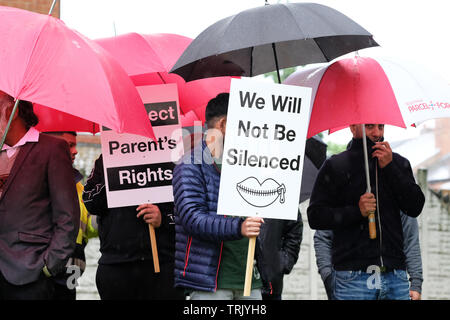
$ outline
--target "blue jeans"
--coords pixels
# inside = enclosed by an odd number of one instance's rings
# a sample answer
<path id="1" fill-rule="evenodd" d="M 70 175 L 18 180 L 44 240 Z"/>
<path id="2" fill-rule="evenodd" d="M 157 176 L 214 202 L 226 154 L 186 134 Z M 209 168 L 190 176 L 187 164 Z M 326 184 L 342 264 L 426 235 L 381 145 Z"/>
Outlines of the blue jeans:
<path id="1" fill-rule="evenodd" d="M 375 271 L 371 272 L 355 271 L 335 271 L 335 282 L 334 295 L 336 300 L 409 300 L 409 283 L 406 271 L 402 270 L 395 270 L 391 272 L 381 273 Z"/>

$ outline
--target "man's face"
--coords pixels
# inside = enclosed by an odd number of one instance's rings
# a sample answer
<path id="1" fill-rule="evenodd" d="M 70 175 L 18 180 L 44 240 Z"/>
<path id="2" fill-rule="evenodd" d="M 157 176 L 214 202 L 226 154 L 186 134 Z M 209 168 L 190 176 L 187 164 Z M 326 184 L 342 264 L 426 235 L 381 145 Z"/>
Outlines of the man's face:
<path id="1" fill-rule="evenodd" d="M 67 142 L 69 146 L 72 163 L 73 165 L 76 156 L 78 152 L 77 151 L 76 146 L 77 148 L 77 143 L 76 136 L 72 135 L 74 134 L 66 133 L 61 134 L 63 135 L 53 135 L 56 137 L 63 139 Z"/>
<path id="2" fill-rule="evenodd" d="M 1 91 L 0 92 L 0 139 L 3 137 L 9 118 L 10 111 L 12 106 L 10 101 L 11 100 L 7 99 L 7 95 Z"/>
<path id="3" fill-rule="evenodd" d="M 366 136 L 373 142 L 381 141 L 384 135 L 384 124 L 366 124 L 365 126 L 366 132 Z M 362 129 L 360 124 L 356 124 L 358 125 L 351 125 L 350 128 L 353 134 L 353 137 L 358 139 L 362 138 Z"/>

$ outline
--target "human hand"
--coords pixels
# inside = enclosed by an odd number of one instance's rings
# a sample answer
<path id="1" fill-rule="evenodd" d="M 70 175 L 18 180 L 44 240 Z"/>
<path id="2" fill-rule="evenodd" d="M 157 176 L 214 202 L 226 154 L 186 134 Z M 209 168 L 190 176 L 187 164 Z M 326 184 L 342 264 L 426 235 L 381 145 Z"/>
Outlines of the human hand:
<path id="1" fill-rule="evenodd" d="M 392 160 L 392 150 L 388 142 L 384 141 L 385 142 L 376 142 L 375 146 L 371 147 L 376 150 L 372 153 L 372 157 L 377 157 L 380 168 L 383 168 L 387 166 Z"/>
<path id="2" fill-rule="evenodd" d="M 148 224 L 151 224 L 153 227 L 158 228 L 161 224 L 162 219 L 160 210 L 158 206 L 151 204 L 147 203 L 149 204 L 142 204 L 135 210 L 138 211 L 137 218 L 143 217 L 144 221 Z"/>
<path id="3" fill-rule="evenodd" d="M 410 296 L 411 300 L 421 300 L 421 294 L 419 292 L 415 291 L 410 290 L 412 291 L 410 291 Z"/>
<path id="4" fill-rule="evenodd" d="M 359 208 L 361 213 L 363 217 L 366 217 L 371 213 L 375 212 L 376 208 L 376 200 L 374 194 L 370 193 L 365 193 L 360 197 L 359 204 Z"/>
<path id="5" fill-rule="evenodd" d="M 265 222 L 262 218 L 258 217 L 249 217 L 244 220 L 244 221 L 241 226 L 241 234 L 246 237 L 248 238 L 252 237 L 256 237 L 259 235 L 261 224 Z"/>

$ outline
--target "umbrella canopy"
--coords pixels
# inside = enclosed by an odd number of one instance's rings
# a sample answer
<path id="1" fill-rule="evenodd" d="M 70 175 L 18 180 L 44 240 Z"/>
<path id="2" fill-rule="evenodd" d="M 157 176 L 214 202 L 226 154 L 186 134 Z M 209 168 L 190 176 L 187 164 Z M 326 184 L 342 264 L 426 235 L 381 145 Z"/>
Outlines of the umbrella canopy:
<path id="1" fill-rule="evenodd" d="M 35 113 L 39 118 L 39 122 L 35 128 L 41 132 L 71 131 L 76 132 L 88 132 L 94 134 L 98 133 L 100 131 L 99 126 L 97 123 L 88 120 L 54 109 L 50 108 L 37 104 L 33 104 L 33 108 Z"/>
<path id="2" fill-rule="evenodd" d="M 233 16 L 220 20 L 203 31 L 188 47 L 176 63 L 171 72 L 178 74 L 188 81 L 209 77 L 226 76 L 252 76 L 284 68 L 318 62 L 326 62 L 344 54 L 357 50 L 378 45 L 373 39 L 371 34 L 351 19 L 339 12 L 329 7 L 312 3 L 289 3 L 269 5 L 243 11 Z"/>
<path id="3" fill-rule="evenodd" d="M 157 84 L 172 83 L 183 80 L 175 75 L 169 75 L 168 73 L 176 61 L 191 42 L 193 39 L 179 35 L 166 33 L 150 34 L 127 33 L 113 37 L 104 38 L 95 40 L 95 41 L 114 56 L 135 83 Z"/>
<path id="4" fill-rule="evenodd" d="M 182 115 L 187 114 L 192 111 L 198 119 L 204 121 L 204 112 L 207 102 L 221 92 L 229 92 L 231 77 L 224 77 L 195 81 L 186 83 L 183 78 L 178 75 L 169 73 L 170 70 L 186 48 L 191 43 L 192 39 L 180 35 L 167 33 L 149 34 L 128 33 L 122 35 L 94 40 L 110 53 L 121 64 L 136 86 L 152 85 L 170 83 L 177 83 L 179 95 L 179 102 Z M 188 119 L 193 119 L 191 114 Z"/>
<path id="5" fill-rule="evenodd" d="M 285 84 L 304 86 L 313 88 L 311 114 L 307 136 L 310 137 L 325 130 L 335 131 L 344 128 L 351 124 L 363 124 L 372 123 L 387 124 L 404 127 L 431 119 L 450 116 L 450 85 L 438 75 L 426 69 L 419 65 L 392 58 L 376 58 L 355 56 L 354 58 L 344 59 L 320 67 L 308 68 L 296 72 L 286 79 Z"/>
<path id="6" fill-rule="evenodd" d="M 97 44 L 77 32 L 66 27 L 61 20 L 45 15 L 8 7 L 0 7 L 0 42 L 5 44 L 0 51 L 0 89 L 16 99 L 29 101 L 104 125 L 118 132 L 126 132 L 154 138 L 154 134 L 137 90 L 124 70 L 108 53 Z"/>

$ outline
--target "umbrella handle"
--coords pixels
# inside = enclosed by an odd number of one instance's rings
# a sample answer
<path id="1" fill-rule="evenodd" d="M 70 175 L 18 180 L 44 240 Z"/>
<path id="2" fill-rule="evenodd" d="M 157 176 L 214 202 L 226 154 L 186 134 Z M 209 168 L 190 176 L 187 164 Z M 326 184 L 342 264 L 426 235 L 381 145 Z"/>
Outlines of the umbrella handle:
<path id="1" fill-rule="evenodd" d="M 368 158 L 367 145 L 365 129 L 365 124 L 362 124 L 361 127 L 362 131 L 363 145 L 364 160 L 365 164 L 366 182 L 367 192 L 369 193 L 371 192 L 370 179 L 369 171 Z M 372 212 L 368 214 L 369 231 L 369 235 L 370 239 L 376 239 L 376 231 L 375 216 L 373 212 Z"/>
<path id="2" fill-rule="evenodd" d="M 376 239 L 376 229 L 375 218 L 375 214 L 372 212 L 370 212 L 368 216 L 369 226 L 369 235 L 370 239 Z"/>

